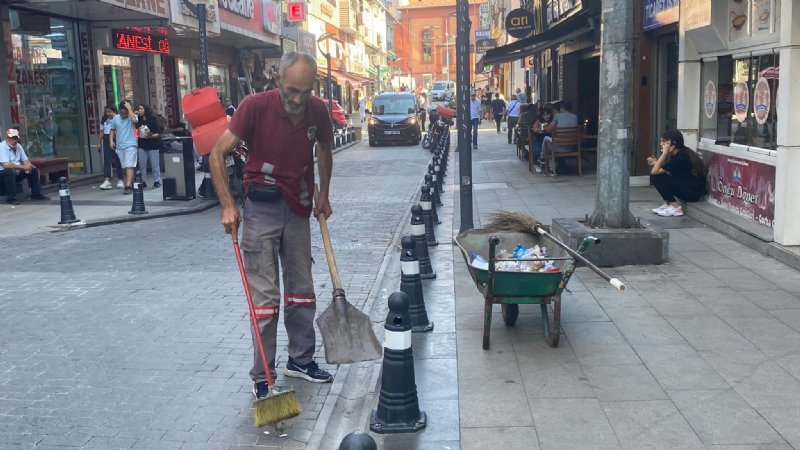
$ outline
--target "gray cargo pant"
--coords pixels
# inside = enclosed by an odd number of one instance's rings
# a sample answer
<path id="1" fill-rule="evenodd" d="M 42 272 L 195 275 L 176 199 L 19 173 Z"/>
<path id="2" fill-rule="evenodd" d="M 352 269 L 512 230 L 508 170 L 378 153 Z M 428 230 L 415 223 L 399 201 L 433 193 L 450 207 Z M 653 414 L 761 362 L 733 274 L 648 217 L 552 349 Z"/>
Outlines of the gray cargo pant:
<path id="1" fill-rule="evenodd" d="M 299 216 L 290 209 L 283 199 L 273 202 L 256 202 L 246 199 L 243 210 L 243 230 L 241 242 L 245 269 L 266 354 L 272 374 L 276 376 L 275 363 L 277 346 L 276 339 L 280 305 L 279 262 L 283 272 L 284 323 L 288 334 L 288 354 L 299 365 L 311 363 L 315 348 L 315 333 L 313 321 L 315 315 L 316 303 L 311 268 L 310 219 Z M 249 374 L 255 382 L 265 381 L 265 373 L 253 332 L 254 364 Z"/>

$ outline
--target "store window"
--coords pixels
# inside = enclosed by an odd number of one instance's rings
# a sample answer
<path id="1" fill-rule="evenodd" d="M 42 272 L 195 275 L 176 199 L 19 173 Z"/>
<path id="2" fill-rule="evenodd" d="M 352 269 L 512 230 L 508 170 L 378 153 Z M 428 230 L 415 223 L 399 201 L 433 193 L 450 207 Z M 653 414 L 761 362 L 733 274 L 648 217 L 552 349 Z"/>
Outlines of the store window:
<path id="1" fill-rule="evenodd" d="M 210 83 L 216 90 L 221 100 L 230 95 L 229 79 L 228 70 L 228 66 L 209 64 L 209 79 Z"/>
<path id="2" fill-rule="evenodd" d="M 30 157 L 69 157 L 72 169 L 81 169 L 85 167 L 84 149 L 86 144 L 80 110 L 83 104 L 79 96 L 78 54 L 74 37 L 74 26 L 72 22 L 44 16 L 40 13 L 11 10 L 9 15 L 11 28 L 11 43 L 14 59 L 13 69 L 16 73 L 16 98 L 11 101 L 16 101 L 19 113 L 18 122 L 23 144 Z"/>
<path id="3" fill-rule="evenodd" d="M 146 60 L 142 57 L 133 57 L 103 54 L 101 61 L 103 69 L 105 97 L 106 105 L 118 106 L 121 101 L 130 100 L 134 106 L 139 103 L 146 103 L 147 95 L 145 86 Z"/>
<path id="4" fill-rule="evenodd" d="M 432 47 L 430 43 L 428 42 L 423 42 L 422 44 L 422 48 L 423 62 L 431 62 L 432 60 Z"/>
<path id="5" fill-rule="evenodd" d="M 176 59 L 176 66 L 178 77 L 178 85 L 179 99 L 190 93 L 197 85 L 196 83 L 194 61 L 183 59 Z M 181 122 L 186 122 L 181 109 Z"/>
<path id="6" fill-rule="evenodd" d="M 742 58 L 720 57 L 717 61 L 703 62 L 702 78 L 703 94 L 701 98 L 701 136 L 722 145 L 739 145 L 773 150 L 777 148 L 776 128 L 777 130 L 776 97 L 779 80 L 779 56 L 774 54 Z"/>

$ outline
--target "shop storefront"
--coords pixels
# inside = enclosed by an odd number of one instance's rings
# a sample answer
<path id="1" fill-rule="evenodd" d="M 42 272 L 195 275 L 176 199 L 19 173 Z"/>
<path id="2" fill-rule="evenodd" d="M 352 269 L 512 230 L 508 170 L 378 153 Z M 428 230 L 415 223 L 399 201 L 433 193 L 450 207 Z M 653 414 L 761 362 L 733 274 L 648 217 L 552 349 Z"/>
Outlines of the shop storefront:
<path id="1" fill-rule="evenodd" d="M 682 22 L 680 84 L 685 93 L 680 97 L 678 127 L 700 151 L 707 166 L 709 191 L 707 201 L 727 211 L 774 230 L 775 241 L 785 245 L 800 245 L 800 226 L 796 220 L 800 205 L 793 193 L 798 188 L 795 173 L 798 168 L 793 141 L 795 135 L 788 114 L 800 92 L 792 86 L 780 84 L 782 67 L 786 67 L 785 58 L 795 56 L 797 43 L 790 32 L 781 37 L 780 28 L 792 26 L 792 3 L 778 0 L 731 0 L 722 2 L 681 2 L 681 17 Z"/>
<path id="2" fill-rule="evenodd" d="M 4 37 L 8 54 L 13 56 L 13 60 L 7 60 L 11 115 L 11 126 L 19 127 L 23 145 L 30 157 L 70 157 L 71 168 L 77 171 L 83 170 L 86 165 L 84 154 L 86 136 L 84 132 L 83 107 L 79 58 L 79 46 L 76 40 L 77 26 L 75 22 L 27 11 L 10 9 L 8 22 L 3 23 Z"/>

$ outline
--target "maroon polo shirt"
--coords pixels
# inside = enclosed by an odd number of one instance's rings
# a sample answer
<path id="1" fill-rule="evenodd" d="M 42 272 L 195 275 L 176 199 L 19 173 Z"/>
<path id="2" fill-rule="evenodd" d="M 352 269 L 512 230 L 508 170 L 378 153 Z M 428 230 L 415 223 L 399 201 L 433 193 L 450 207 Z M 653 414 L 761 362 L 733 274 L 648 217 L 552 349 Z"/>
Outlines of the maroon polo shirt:
<path id="1" fill-rule="evenodd" d="M 313 149 L 316 141 L 328 143 L 333 141 L 333 129 L 325 104 L 320 98 L 313 96 L 309 97 L 305 116 L 301 122 L 295 125 L 282 106 L 278 89 L 247 96 L 240 104 L 229 125 L 229 130 L 235 135 L 246 142 L 249 151 L 244 170 L 244 183 L 246 187 L 253 183 L 268 185 L 276 185 L 280 188 L 283 198 L 294 212 L 303 217 L 310 216 L 313 204 L 314 173 Z"/>

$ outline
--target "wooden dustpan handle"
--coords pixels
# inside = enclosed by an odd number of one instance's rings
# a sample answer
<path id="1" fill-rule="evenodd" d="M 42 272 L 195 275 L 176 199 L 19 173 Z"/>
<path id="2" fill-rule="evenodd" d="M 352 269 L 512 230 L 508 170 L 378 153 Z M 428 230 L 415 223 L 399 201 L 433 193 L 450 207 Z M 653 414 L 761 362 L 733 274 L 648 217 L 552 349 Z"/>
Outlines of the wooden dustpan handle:
<path id="1" fill-rule="evenodd" d="M 319 222 L 326 255 L 326 257 L 334 289 L 341 289 L 341 283 L 336 265 L 327 224 L 324 214 L 320 214 L 317 218 Z"/>

